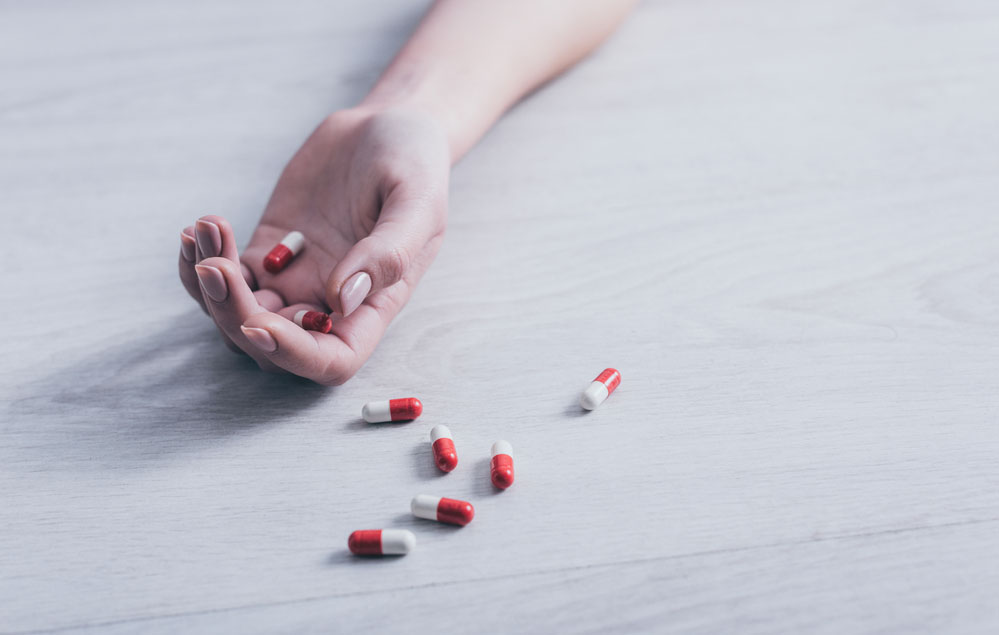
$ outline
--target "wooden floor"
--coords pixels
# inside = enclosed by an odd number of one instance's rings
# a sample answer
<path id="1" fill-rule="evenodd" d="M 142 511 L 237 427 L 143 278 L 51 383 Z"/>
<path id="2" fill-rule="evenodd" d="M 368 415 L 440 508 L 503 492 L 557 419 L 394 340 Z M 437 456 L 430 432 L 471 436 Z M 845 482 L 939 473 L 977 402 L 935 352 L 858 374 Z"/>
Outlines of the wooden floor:
<path id="1" fill-rule="evenodd" d="M 448 238 L 439 258 L 371 360 L 349 384 L 333 390 L 263 373 L 227 350 L 176 280 L 179 229 L 206 212 L 226 215 L 245 241 L 285 160 L 326 112 L 357 102 L 419 18 L 422 2 L 70 2 L 0 3 L 0 188 L 5 235 L 0 292 L 0 632 L 184 632 L 797 633 L 996 633 L 999 623 L 999 8 L 995 1 L 683 0 L 644 4 L 605 49 L 518 107 L 454 170 Z M 406 558 L 375 561 L 349 557 L 345 539 L 354 528 L 412 528 L 420 544 Z M 418 492 L 466 498 L 477 506 L 476 522 L 459 530 L 410 518 L 408 500 Z M 358 416 L 365 400 L 413 395 L 424 399 L 425 415 L 409 425 L 368 426 Z M 427 431 L 438 422 L 452 427 L 462 459 L 458 470 L 442 477 L 429 462 Z M 502 437 L 515 447 L 518 483 L 498 495 L 487 482 L 488 447 Z M 624 383 L 601 409 L 586 415 L 575 405 L 579 391 L 607 365 L 621 369 Z"/>

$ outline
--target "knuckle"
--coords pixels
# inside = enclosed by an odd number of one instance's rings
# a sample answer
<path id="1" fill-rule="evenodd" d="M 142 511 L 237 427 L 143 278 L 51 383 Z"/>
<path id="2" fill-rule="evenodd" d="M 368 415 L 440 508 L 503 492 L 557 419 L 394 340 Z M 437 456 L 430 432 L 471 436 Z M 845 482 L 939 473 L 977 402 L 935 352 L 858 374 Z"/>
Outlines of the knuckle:
<path id="1" fill-rule="evenodd" d="M 408 270 L 411 259 L 408 249 L 402 246 L 397 245 L 389 248 L 383 257 L 382 262 L 383 275 L 386 285 L 391 284 L 401 279 L 405 272 Z"/>
<path id="2" fill-rule="evenodd" d="M 365 239 L 368 243 L 368 252 L 373 258 L 375 272 L 379 278 L 376 282 L 382 286 L 389 286 L 400 280 L 409 268 L 412 261 L 412 255 L 406 246 L 392 243 L 379 236 L 372 236 Z"/>

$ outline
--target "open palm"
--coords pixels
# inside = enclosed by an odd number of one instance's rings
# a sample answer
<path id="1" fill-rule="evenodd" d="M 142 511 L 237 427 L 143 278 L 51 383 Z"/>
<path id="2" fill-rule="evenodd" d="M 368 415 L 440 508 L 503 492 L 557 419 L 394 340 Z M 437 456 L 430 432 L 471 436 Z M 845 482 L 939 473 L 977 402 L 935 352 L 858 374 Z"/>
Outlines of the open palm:
<path id="1" fill-rule="evenodd" d="M 413 288 L 438 252 L 445 230 L 450 159 L 445 135 L 431 119 L 413 113 L 348 110 L 329 116 L 289 162 L 245 251 L 238 253 L 230 224 L 221 216 L 204 216 L 181 233 L 180 276 L 187 290 L 213 318 L 228 344 L 251 355 L 263 369 L 288 371 L 324 384 L 339 384 L 351 377 L 370 355 L 391 321 L 408 300 Z M 263 269 L 263 258 L 292 229 L 305 234 L 307 247 L 282 271 L 275 275 Z M 330 334 L 304 331 L 290 320 L 301 309 L 329 312 L 336 316 Z"/>

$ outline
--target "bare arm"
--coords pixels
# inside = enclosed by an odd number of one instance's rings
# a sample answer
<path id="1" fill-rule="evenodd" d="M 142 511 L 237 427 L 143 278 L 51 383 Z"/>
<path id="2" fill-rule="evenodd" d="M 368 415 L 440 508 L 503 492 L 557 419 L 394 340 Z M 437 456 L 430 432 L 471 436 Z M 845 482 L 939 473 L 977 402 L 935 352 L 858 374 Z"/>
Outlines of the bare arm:
<path id="1" fill-rule="evenodd" d="M 458 161 L 507 109 L 532 90 L 570 67 L 593 50 L 612 33 L 637 1 L 631 0 L 438 0 L 428 12 L 415 32 L 384 73 L 362 105 L 372 107 L 402 106 L 427 111 L 446 128 L 453 161 Z"/>

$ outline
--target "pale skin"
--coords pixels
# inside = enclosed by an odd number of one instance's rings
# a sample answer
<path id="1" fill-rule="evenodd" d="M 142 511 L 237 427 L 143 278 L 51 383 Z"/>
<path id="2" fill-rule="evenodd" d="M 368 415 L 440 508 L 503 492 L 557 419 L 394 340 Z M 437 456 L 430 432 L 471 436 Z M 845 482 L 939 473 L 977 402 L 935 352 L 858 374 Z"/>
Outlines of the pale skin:
<path id="1" fill-rule="evenodd" d="M 358 106 L 330 114 L 315 130 L 286 166 L 247 247 L 239 253 L 229 221 L 215 214 L 202 217 L 181 232 L 180 277 L 186 289 L 215 322 L 225 343 L 249 355 L 265 370 L 293 373 L 325 385 L 343 384 L 365 362 L 434 259 L 442 243 L 446 226 L 450 169 L 507 110 L 529 92 L 574 64 L 608 38 L 636 1 L 629 0 L 438 0 L 367 96 Z M 273 275 L 261 266 L 266 253 L 293 229 L 306 235 L 306 248 L 286 269 Z M 335 316 L 330 334 L 303 330 L 291 320 L 302 309 L 327 312 Z"/>

